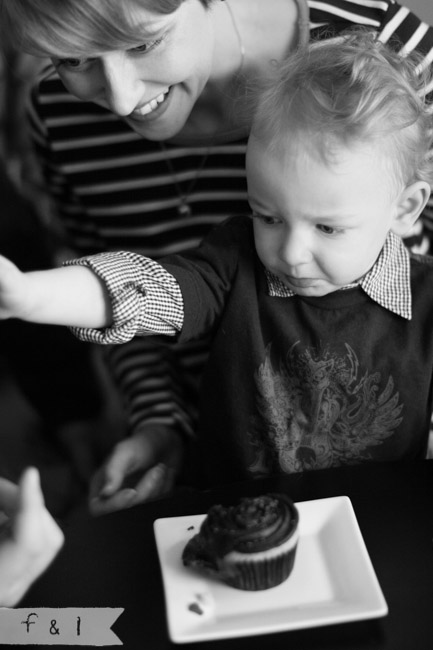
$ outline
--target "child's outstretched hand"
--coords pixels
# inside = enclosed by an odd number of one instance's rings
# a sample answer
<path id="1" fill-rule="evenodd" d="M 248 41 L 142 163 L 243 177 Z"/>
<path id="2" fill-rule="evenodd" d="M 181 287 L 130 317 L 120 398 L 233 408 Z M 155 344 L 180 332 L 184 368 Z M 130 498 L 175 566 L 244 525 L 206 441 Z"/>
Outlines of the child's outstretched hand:
<path id="1" fill-rule="evenodd" d="M 28 468 L 23 474 L 18 486 L 0 477 L 0 509 L 10 518 L 0 531 L 0 607 L 12 607 L 18 603 L 31 585 L 46 569 L 60 550 L 64 540 L 62 532 L 46 508 L 40 485 L 39 474 L 35 468 Z"/>
<path id="2" fill-rule="evenodd" d="M 7 258 L 0 256 L 0 319 L 17 318 L 27 321 L 56 325 L 96 328 L 104 327 L 112 322 L 111 303 L 105 285 L 91 269 L 78 265 L 23 273 Z"/>
<path id="3" fill-rule="evenodd" d="M 27 283 L 25 274 L 20 271 L 11 261 L 0 255 L 0 319 L 5 319 L 15 317 L 21 317 L 25 309 L 27 290 Z"/>

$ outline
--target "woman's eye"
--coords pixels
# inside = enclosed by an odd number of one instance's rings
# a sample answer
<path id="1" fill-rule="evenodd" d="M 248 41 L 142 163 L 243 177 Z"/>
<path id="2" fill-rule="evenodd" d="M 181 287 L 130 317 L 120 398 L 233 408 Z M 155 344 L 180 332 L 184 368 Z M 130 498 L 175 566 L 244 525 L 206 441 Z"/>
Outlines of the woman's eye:
<path id="1" fill-rule="evenodd" d="M 54 60 L 55 65 L 67 68 L 67 69 L 75 71 L 81 71 L 85 69 L 90 64 L 93 59 L 89 58 L 78 58 L 68 57 Z M 148 53 L 160 44 L 163 39 L 161 38 L 156 40 L 143 43 L 135 47 L 129 49 L 128 52 L 135 53 Z"/>
<path id="2" fill-rule="evenodd" d="M 143 43 L 135 47 L 129 49 L 128 51 L 134 53 L 146 53 L 158 46 L 162 40 L 163 39 L 159 39 L 145 43 Z"/>
<path id="3" fill-rule="evenodd" d="M 57 65 L 63 66 L 68 68 L 77 70 L 83 68 L 89 61 L 89 59 L 71 58 L 65 58 L 63 59 L 59 59 L 56 61 Z"/>

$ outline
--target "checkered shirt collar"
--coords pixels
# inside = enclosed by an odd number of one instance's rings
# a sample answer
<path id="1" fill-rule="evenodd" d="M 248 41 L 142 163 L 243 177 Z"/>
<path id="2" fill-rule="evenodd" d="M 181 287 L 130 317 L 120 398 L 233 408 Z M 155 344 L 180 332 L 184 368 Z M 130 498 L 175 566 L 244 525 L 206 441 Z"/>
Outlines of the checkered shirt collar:
<path id="1" fill-rule="evenodd" d="M 343 288 L 351 288 L 355 286 L 360 286 L 370 298 L 386 309 L 408 320 L 412 319 L 412 300 L 410 282 L 410 259 L 409 254 L 400 237 L 391 232 L 389 232 L 382 250 L 374 265 L 358 283 Z M 297 294 L 284 285 L 280 279 L 265 268 L 268 287 L 268 292 L 271 297 L 291 297 Z"/>

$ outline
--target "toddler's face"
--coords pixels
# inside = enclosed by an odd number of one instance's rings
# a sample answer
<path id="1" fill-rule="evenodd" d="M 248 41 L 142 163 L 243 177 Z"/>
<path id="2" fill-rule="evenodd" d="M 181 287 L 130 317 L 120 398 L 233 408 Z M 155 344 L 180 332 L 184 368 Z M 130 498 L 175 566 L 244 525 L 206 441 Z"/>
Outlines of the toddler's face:
<path id="1" fill-rule="evenodd" d="M 339 289 L 361 278 L 374 264 L 396 217 L 398 193 L 391 188 L 390 171 L 386 172 L 382 157 L 370 146 L 360 145 L 352 149 L 340 148 L 335 162 L 325 163 L 312 148 L 284 139 L 273 152 L 267 149 L 260 140 L 251 135 L 247 152 L 247 172 L 249 199 L 253 214 L 256 249 L 263 264 L 296 294 L 307 296 L 321 296 Z"/>

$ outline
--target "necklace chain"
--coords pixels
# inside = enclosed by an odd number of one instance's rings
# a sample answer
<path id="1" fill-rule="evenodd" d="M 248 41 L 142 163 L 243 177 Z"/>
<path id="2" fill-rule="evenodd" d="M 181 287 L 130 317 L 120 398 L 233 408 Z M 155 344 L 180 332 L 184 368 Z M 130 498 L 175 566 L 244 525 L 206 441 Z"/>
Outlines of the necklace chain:
<path id="1" fill-rule="evenodd" d="M 185 191 L 183 192 L 178 179 L 178 175 L 174 167 L 171 158 L 168 153 L 166 146 L 164 142 L 160 142 L 160 146 L 165 155 L 164 156 L 165 161 L 171 176 L 179 199 L 179 203 L 176 208 L 179 217 L 189 217 L 192 213 L 192 209 L 188 202 L 192 192 L 196 185 L 204 168 L 210 153 L 210 146 L 204 155 L 202 155 L 200 162 L 193 177 Z"/>
<path id="2" fill-rule="evenodd" d="M 177 212 L 180 217 L 190 217 L 192 213 L 192 209 L 189 203 L 189 199 L 203 171 L 209 156 L 211 147 L 208 147 L 205 154 L 201 158 L 199 165 L 197 167 L 196 172 L 185 191 L 182 191 L 177 174 L 164 142 L 160 142 L 160 147 L 164 154 L 164 159 L 172 179 L 179 199 L 179 203 L 176 208 Z M 241 35 L 235 19 L 233 11 L 229 3 L 224 2 L 230 15 L 231 20 L 238 42 L 240 54 L 240 62 L 237 74 L 238 76 L 243 69 L 245 58 L 245 49 Z"/>
<path id="3" fill-rule="evenodd" d="M 229 2 L 224 2 L 228 10 L 235 33 L 237 37 L 241 58 L 239 68 L 237 74 L 239 75 L 243 68 L 245 59 L 245 49 L 242 37 L 239 29 L 232 9 Z"/>

